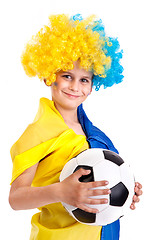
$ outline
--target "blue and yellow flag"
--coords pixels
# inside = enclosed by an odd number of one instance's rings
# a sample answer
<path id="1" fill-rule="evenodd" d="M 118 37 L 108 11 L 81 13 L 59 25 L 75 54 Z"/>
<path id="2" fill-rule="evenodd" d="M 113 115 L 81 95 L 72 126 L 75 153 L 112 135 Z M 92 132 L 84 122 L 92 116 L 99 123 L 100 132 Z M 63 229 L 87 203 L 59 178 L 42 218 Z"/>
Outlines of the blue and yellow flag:
<path id="1" fill-rule="evenodd" d="M 54 102 L 42 97 L 40 101 L 39 109 L 37 114 L 33 123 L 29 125 L 17 142 L 11 147 L 11 155 L 13 162 L 12 182 L 28 168 L 39 162 L 38 168 L 32 183 L 32 186 L 37 187 L 44 186 L 58 182 L 60 173 L 67 161 L 89 147 L 86 137 L 82 135 L 78 135 L 66 125 L 62 117 L 55 107 Z M 100 240 L 101 228 L 100 226 L 89 226 L 78 222 L 70 216 L 61 203 L 54 203 L 40 208 L 40 212 L 36 214 L 32 217 L 32 227 L 30 240 L 45 240 L 43 239 L 51 240 L 55 239 L 76 240 Z"/>

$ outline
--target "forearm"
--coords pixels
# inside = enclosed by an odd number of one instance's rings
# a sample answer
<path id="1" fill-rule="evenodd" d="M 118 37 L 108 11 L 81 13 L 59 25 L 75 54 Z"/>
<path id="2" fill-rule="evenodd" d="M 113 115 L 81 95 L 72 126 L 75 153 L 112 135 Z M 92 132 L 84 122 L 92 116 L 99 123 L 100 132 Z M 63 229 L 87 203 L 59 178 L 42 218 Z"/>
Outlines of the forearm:
<path id="1" fill-rule="evenodd" d="M 59 196 L 59 191 L 60 183 L 56 183 L 54 184 L 42 187 L 35 187 L 27 186 L 21 187 L 10 193 L 9 201 L 11 206 L 14 210 L 19 210 L 32 209 L 44 206 L 45 205 L 53 203 L 58 202 L 60 201 Z"/>

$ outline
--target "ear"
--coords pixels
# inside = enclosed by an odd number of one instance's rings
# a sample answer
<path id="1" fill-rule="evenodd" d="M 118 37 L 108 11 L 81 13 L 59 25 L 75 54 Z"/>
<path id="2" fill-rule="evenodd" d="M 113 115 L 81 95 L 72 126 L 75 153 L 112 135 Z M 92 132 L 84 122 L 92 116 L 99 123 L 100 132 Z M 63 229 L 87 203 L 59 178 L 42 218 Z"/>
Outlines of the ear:
<path id="1" fill-rule="evenodd" d="M 43 80 L 46 86 L 48 86 L 46 83 L 47 80 L 44 78 Z"/>
<path id="2" fill-rule="evenodd" d="M 90 95 L 92 92 L 92 88 L 91 86 Z"/>
<path id="3" fill-rule="evenodd" d="M 91 89 L 89 93 L 88 92 L 88 97 L 92 92 L 92 86 Z"/>
<path id="4" fill-rule="evenodd" d="M 52 83 L 50 83 L 52 82 L 44 78 L 43 80 L 46 86 L 49 86 L 47 87 L 51 86 Z"/>

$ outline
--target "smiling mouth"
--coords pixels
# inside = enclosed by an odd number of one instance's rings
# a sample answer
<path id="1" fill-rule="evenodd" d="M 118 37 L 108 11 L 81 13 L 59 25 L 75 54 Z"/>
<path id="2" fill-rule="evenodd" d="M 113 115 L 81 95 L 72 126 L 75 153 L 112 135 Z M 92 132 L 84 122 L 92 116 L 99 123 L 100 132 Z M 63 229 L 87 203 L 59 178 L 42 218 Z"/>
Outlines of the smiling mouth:
<path id="1" fill-rule="evenodd" d="M 78 98 L 81 96 L 79 95 L 75 95 L 62 91 L 64 94 L 70 98 L 74 98 L 72 99 Z"/>

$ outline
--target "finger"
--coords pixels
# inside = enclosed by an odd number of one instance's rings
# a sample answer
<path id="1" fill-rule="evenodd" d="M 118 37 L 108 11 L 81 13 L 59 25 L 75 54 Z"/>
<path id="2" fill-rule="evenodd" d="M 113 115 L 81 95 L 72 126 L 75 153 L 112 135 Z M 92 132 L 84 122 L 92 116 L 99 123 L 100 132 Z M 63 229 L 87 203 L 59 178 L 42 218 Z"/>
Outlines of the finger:
<path id="1" fill-rule="evenodd" d="M 140 200 L 135 194 L 133 197 L 133 202 L 139 202 Z"/>
<path id="2" fill-rule="evenodd" d="M 142 189 L 142 185 L 138 182 L 136 182 L 135 185 L 137 187 L 140 189 Z"/>
<path id="3" fill-rule="evenodd" d="M 78 207 L 84 211 L 92 213 L 98 213 L 99 212 L 98 209 L 94 208 L 91 208 L 83 204 L 79 205 Z"/>
<path id="4" fill-rule="evenodd" d="M 90 174 L 91 170 L 86 170 L 82 168 L 81 168 L 78 170 L 74 173 L 73 172 L 73 176 L 77 179 L 79 179 L 82 175 L 86 175 Z"/>
<path id="5" fill-rule="evenodd" d="M 88 198 L 86 201 L 86 204 L 95 205 L 103 204 L 107 204 L 108 203 L 108 199 L 105 198 L 101 199 Z"/>
<path id="6" fill-rule="evenodd" d="M 89 190 L 89 188 L 94 188 L 108 185 L 109 184 L 108 181 L 104 180 L 102 181 L 97 181 L 93 182 L 85 183 Z"/>
<path id="7" fill-rule="evenodd" d="M 88 192 L 88 196 L 96 196 L 103 195 L 107 195 L 111 193 L 111 190 L 109 189 L 90 189 Z"/>
<path id="8" fill-rule="evenodd" d="M 130 209 L 135 210 L 135 208 L 136 208 L 134 203 L 133 203 L 130 205 Z"/>
<path id="9" fill-rule="evenodd" d="M 142 190 L 136 187 L 134 189 L 136 195 L 139 196 L 143 194 Z"/>

